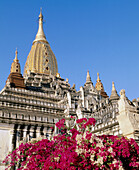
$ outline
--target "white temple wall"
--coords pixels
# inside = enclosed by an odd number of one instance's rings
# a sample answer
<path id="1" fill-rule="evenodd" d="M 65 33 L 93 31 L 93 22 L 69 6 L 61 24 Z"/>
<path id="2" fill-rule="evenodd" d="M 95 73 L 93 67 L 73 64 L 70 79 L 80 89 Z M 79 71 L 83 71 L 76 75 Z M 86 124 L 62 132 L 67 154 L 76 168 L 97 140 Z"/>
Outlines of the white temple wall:
<path id="1" fill-rule="evenodd" d="M 5 168 L 4 164 L 2 164 L 3 161 L 7 155 L 12 149 L 12 126 L 6 125 L 8 126 L 6 126 L 2 124 L 0 124 L 0 170 L 5 170 Z"/>

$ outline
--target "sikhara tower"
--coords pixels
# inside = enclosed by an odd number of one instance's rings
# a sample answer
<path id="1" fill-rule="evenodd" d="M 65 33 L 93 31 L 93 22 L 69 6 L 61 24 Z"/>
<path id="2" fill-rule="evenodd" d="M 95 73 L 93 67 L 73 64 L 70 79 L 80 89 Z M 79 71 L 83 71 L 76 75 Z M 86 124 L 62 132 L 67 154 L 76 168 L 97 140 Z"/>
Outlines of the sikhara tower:
<path id="1" fill-rule="evenodd" d="M 41 11 L 40 10 L 39 21 L 39 25 L 38 32 L 37 32 L 35 40 L 33 42 L 31 49 L 27 58 L 24 70 L 24 76 L 30 71 L 36 73 L 49 74 L 47 75 L 51 74 L 55 76 L 56 76 L 58 72 L 57 61 L 55 56 L 47 40 L 43 30 L 43 16 Z"/>

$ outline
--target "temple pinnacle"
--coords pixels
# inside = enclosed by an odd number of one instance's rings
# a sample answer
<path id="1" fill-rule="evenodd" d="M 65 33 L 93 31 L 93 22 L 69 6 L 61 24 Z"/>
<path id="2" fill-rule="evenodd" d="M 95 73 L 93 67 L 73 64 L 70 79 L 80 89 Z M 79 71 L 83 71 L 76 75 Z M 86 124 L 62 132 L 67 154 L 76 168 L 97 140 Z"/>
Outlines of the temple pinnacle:
<path id="1" fill-rule="evenodd" d="M 87 72 L 86 83 L 84 84 L 88 84 L 92 83 L 91 78 L 88 70 Z"/>
<path id="2" fill-rule="evenodd" d="M 114 100 L 119 99 L 119 95 L 118 95 L 113 81 L 112 83 L 112 89 L 111 93 L 110 100 Z"/>

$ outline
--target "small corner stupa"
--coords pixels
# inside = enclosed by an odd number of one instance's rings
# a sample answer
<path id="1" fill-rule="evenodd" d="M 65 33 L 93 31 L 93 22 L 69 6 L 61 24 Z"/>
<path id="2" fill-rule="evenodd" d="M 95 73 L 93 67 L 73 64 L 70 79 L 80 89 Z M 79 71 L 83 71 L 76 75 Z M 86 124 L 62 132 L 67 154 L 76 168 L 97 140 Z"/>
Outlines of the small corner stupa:
<path id="1" fill-rule="evenodd" d="M 10 75 L 9 75 L 7 80 L 6 83 L 7 84 L 11 87 L 18 88 L 22 88 L 20 89 L 25 88 L 24 79 L 21 73 L 21 70 L 19 61 L 17 57 L 18 53 L 17 49 L 16 48 L 15 54 L 15 58 L 12 64 L 11 63 L 11 68 Z"/>
<path id="2" fill-rule="evenodd" d="M 97 79 L 96 86 L 95 85 L 96 89 L 101 93 L 99 94 L 105 98 L 109 97 L 108 96 L 106 92 L 105 93 L 103 85 L 99 77 L 99 73 L 97 73 L 97 77 L 98 75 Z"/>

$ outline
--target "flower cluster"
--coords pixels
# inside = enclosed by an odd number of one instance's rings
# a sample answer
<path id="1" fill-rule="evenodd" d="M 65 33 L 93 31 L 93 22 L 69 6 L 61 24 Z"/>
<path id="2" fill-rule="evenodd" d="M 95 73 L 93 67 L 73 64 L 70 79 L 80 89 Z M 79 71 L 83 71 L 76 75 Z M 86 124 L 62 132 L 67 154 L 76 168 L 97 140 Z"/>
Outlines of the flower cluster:
<path id="1" fill-rule="evenodd" d="M 116 170 L 120 168 L 120 167 L 126 170 L 129 169 L 134 170 L 139 168 L 139 147 L 136 142 L 132 139 L 128 139 L 124 137 L 119 138 L 119 137 L 111 135 L 107 135 L 97 136 L 91 133 L 90 128 L 93 125 L 95 125 L 95 119 L 91 118 L 87 120 L 86 118 L 76 120 L 77 126 L 69 130 L 64 124 L 65 122 L 65 118 L 56 123 L 56 125 L 60 130 L 64 129 L 64 133 L 58 134 L 56 137 L 55 135 L 51 141 L 47 140 L 49 139 L 44 139 L 40 141 L 25 143 L 27 144 L 21 144 L 19 147 L 6 157 L 5 162 L 10 162 L 9 168 L 16 166 L 18 170 L 33 170 L 31 169 L 40 170 L 85 170 L 83 169 L 90 170 L 97 170 L 101 169 L 106 170 Z"/>
<path id="2" fill-rule="evenodd" d="M 86 127 L 88 127 L 88 131 L 91 126 L 92 128 L 92 125 L 95 126 L 96 120 L 93 118 L 89 118 L 87 121 L 87 118 L 83 118 L 79 119 L 75 122 L 79 125 L 80 129 L 86 129 Z"/>
<path id="3" fill-rule="evenodd" d="M 60 121 L 56 123 L 56 126 L 60 129 L 66 127 L 64 126 L 65 120 L 66 119 L 60 119 L 62 120 L 58 120 Z"/>

